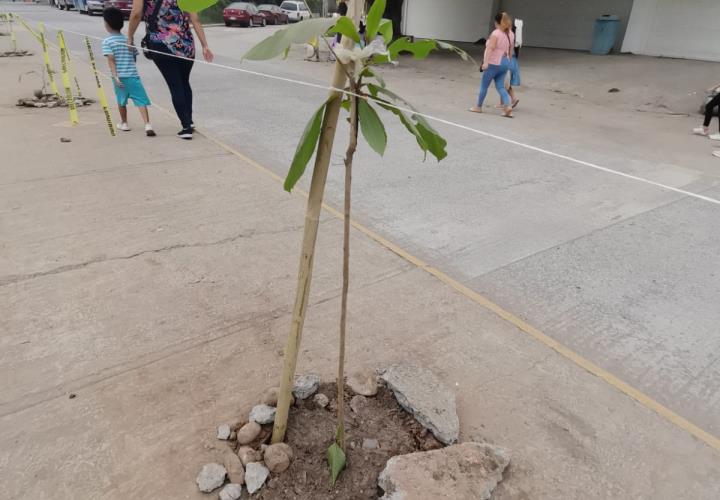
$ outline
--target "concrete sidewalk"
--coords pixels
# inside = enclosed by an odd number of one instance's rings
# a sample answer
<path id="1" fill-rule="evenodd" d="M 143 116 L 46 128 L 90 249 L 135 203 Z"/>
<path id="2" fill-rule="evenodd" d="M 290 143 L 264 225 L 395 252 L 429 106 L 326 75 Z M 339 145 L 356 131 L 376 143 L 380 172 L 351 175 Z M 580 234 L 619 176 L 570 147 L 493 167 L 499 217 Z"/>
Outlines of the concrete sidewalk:
<path id="1" fill-rule="evenodd" d="M 0 181 L 0 465 L 4 498 L 60 499 L 203 498 L 193 481 L 202 463 L 218 460 L 225 445 L 215 439 L 215 426 L 238 416 L 266 386 L 276 384 L 290 316 L 305 203 L 301 195 L 288 195 L 274 179 L 201 136 L 189 143 L 175 139 L 176 120 L 152 111 L 159 138 L 147 139 L 139 129 L 110 139 L 99 106 L 80 110 L 82 126 L 67 127 L 67 110 L 26 110 L 13 107 L 16 97 L 30 95 L 33 86 L 16 82 L 19 74 L 38 67 L 39 59 L 0 59 L 0 143 L 3 153 Z M 457 389 L 462 439 L 483 439 L 509 447 L 515 455 L 508 475 L 495 494 L 498 499 L 593 499 L 597 498 L 714 499 L 720 497 L 720 454 L 381 245 L 357 232 L 353 234 L 348 369 L 407 361 L 427 366 Z M 323 214 L 314 281 L 299 371 L 315 370 L 330 379 L 334 373 L 339 306 L 342 225 L 327 212 Z"/>

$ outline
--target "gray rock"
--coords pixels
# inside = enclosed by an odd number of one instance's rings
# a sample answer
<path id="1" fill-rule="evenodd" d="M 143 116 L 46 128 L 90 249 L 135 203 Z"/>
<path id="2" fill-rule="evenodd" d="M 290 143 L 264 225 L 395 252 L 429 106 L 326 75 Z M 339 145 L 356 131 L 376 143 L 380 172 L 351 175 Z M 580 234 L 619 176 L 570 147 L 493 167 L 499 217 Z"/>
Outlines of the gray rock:
<path id="1" fill-rule="evenodd" d="M 368 368 L 352 373 L 347 379 L 347 384 L 355 394 L 365 396 L 371 397 L 376 395 L 378 390 L 378 376 L 374 370 Z"/>
<path id="2" fill-rule="evenodd" d="M 263 485 L 269 474 L 269 469 L 260 463 L 252 462 L 246 466 L 245 483 L 249 493 L 252 494 L 259 490 Z"/>
<path id="3" fill-rule="evenodd" d="M 363 410 L 368 407 L 368 400 L 365 396 L 357 395 L 352 397 L 349 404 L 352 411 L 357 414 L 360 415 Z"/>
<path id="4" fill-rule="evenodd" d="M 262 429 L 258 423 L 254 422 L 248 422 L 239 429 L 236 434 L 237 441 L 239 445 L 246 445 L 250 443 L 256 439 L 259 435 Z"/>
<path id="5" fill-rule="evenodd" d="M 289 446 L 284 443 L 279 443 L 268 446 L 264 453 L 264 462 L 268 469 L 273 473 L 280 473 L 285 471 L 289 467 L 292 456 L 292 452 Z"/>
<path id="6" fill-rule="evenodd" d="M 362 448 L 370 450 L 377 449 L 379 448 L 379 442 L 377 439 L 373 439 L 363 438 Z"/>
<path id="7" fill-rule="evenodd" d="M 387 463 L 378 480 L 378 486 L 385 492 L 380 500 L 421 500 L 429 498 L 471 499 L 484 500 L 490 499 L 493 490 L 502 479 L 502 474 L 510 461 L 510 454 L 508 450 L 487 444 L 469 442 L 427 452 L 421 452 L 392 457 Z"/>
<path id="8" fill-rule="evenodd" d="M 241 497 L 242 493 L 242 487 L 240 484 L 230 483 L 223 488 L 220 492 L 219 496 L 219 500 L 237 500 Z"/>
<path id="9" fill-rule="evenodd" d="M 238 457 L 243 465 L 246 466 L 250 463 L 254 462 L 258 462 L 262 461 L 262 456 L 261 452 L 257 451 L 252 448 L 248 446 L 241 446 L 237 452 Z"/>
<path id="10" fill-rule="evenodd" d="M 231 432 L 230 426 L 227 424 L 223 424 L 219 426 L 218 425 L 217 434 L 217 438 L 221 440 L 227 440 L 230 438 Z"/>
<path id="11" fill-rule="evenodd" d="M 315 374 L 299 375 L 295 378 L 293 388 L 293 395 L 298 399 L 303 400 L 308 398 L 315 394 L 319 388 L 320 382 L 320 377 Z"/>
<path id="12" fill-rule="evenodd" d="M 227 473 L 226 469 L 222 465 L 215 463 L 209 463 L 204 465 L 196 479 L 200 491 L 208 493 L 223 485 Z"/>
<path id="13" fill-rule="evenodd" d="M 270 424 L 274 422 L 276 412 L 276 408 L 264 404 L 253 406 L 248 419 L 252 422 L 256 422 L 262 425 Z"/>
<path id="14" fill-rule="evenodd" d="M 223 463 L 227 471 L 227 475 L 231 483 L 234 483 L 242 485 L 244 482 L 244 477 L 245 473 L 243 465 L 238 455 L 230 451 L 227 451 L 224 456 Z"/>
<path id="15" fill-rule="evenodd" d="M 457 415 L 455 395 L 453 391 L 446 386 L 429 370 L 410 365 L 396 365 L 386 370 L 382 375 L 388 386 L 393 392 L 399 404 L 407 411 L 414 416 L 418 422 L 432 432 L 437 439 L 445 444 L 451 444 L 457 442 L 459 435 L 459 420 Z"/>
<path id="16" fill-rule="evenodd" d="M 329 401 L 328 397 L 321 393 L 319 393 L 315 395 L 313 399 L 316 405 L 321 408 L 325 408 L 329 405 Z"/>

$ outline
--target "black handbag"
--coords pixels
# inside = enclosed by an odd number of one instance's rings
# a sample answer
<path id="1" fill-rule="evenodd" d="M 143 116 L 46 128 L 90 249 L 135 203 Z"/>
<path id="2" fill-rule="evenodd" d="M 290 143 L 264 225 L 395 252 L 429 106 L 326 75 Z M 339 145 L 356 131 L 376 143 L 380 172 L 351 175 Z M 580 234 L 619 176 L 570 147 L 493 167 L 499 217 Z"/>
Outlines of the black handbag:
<path id="1" fill-rule="evenodd" d="M 156 55 L 154 51 L 157 51 L 156 44 L 152 43 L 150 39 L 150 32 L 157 32 L 157 21 L 163 0 L 155 0 L 155 3 L 152 16 L 146 20 L 146 33 L 141 42 L 141 48 L 144 56 L 148 59 L 154 59 Z"/>

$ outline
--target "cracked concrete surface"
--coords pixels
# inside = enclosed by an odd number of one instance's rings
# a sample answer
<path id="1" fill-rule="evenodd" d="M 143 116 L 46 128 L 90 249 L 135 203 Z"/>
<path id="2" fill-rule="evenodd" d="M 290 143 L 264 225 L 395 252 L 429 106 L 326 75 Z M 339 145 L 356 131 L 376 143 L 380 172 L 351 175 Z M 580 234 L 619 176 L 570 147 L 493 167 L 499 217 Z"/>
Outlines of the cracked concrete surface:
<path id="1" fill-rule="evenodd" d="M 280 185 L 200 137 L 188 144 L 172 138 L 173 123 L 160 114 L 153 117 L 160 135 L 151 142 L 136 132 L 109 139 L 98 108 L 80 110 L 85 126 L 69 129 L 52 126 L 67 119 L 64 110 L 27 111 L 11 107 L 12 97 L 21 91 L 14 75 L 37 65 L 37 61 L 0 61 L 0 125 L 0 147 L 5 153 L 0 181 L 0 274 L 6 282 L 0 289 L 0 459 L 4 499 L 101 499 L 203 498 L 193 481 L 201 464 L 221 458 L 223 445 L 215 439 L 216 425 L 244 415 L 265 387 L 276 384 L 294 290 L 305 199 L 284 193 Z M 720 457 L 718 453 L 417 268 L 362 235 L 354 232 L 349 327 L 348 369 L 410 361 L 427 366 L 456 390 L 462 439 L 479 438 L 511 448 L 515 458 L 496 494 L 497 499 L 717 499 L 720 495 Z M 299 371 L 317 371 L 329 380 L 335 370 L 341 258 L 341 222 L 324 213 Z M 45 148 L 25 148 L 28 136 Z M 60 144 L 60 134 L 72 137 L 73 143 Z M 87 263 L 66 272 L 51 271 Z M 11 276 L 35 276 L 9 282 Z M 147 163 L 149 155 L 164 161 Z"/>

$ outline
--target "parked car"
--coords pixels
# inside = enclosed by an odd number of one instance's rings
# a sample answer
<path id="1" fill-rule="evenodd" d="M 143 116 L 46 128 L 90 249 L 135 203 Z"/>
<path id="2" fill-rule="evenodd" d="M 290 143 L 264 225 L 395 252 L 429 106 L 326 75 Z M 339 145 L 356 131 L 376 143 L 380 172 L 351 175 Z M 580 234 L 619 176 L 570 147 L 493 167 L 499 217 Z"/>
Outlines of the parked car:
<path id="1" fill-rule="evenodd" d="M 230 26 L 234 24 L 242 25 L 250 27 L 259 26 L 265 26 L 267 23 L 266 19 L 254 4 L 245 2 L 235 2 L 227 6 L 223 11 L 223 18 L 226 26 Z"/>
<path id="2" fill-rule="evenodd" d="M 288 16 L 279 6 L 271 4 L 262 4 L 257 7 L 261 14 L 265 16 L 267 24 L 287 24 L 289 20 Z"/>
<path id="3" fill-rule="evenodd" d="M 290 22 L 296 22 L 311 18 L 313 16 L 304 1 L 294 0 L 287 0 L 282 2 L 280 7 L 287 15 Z"/>
<path id="4" fill-rule="evenodd" d="M 92 15 L 96 13 L 102 14 L 105 7 L 105 0 L 86 0 L 86 4 L 87 14 Z"/>
<path id="5" fill-rule="evenodd" d="M 106 0 L 104 7 L 111 7 L 119 9 L 123 14 L 125 19 L 129 19 L 132 8 L 132 0 Z"/>
<path id="6" fill-rule="evenodd" d="M 75 9 L 75 6 L 72 0 L 57 0 L 57 7 L 61 10 L 70 10 Z"/>

